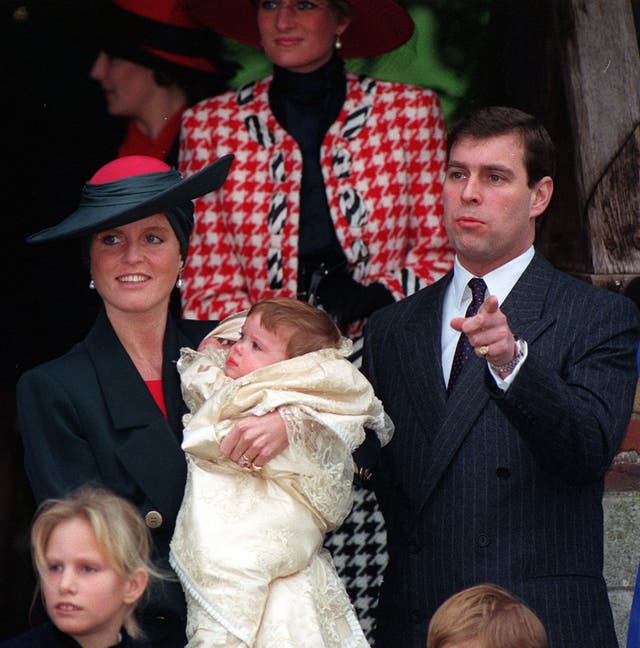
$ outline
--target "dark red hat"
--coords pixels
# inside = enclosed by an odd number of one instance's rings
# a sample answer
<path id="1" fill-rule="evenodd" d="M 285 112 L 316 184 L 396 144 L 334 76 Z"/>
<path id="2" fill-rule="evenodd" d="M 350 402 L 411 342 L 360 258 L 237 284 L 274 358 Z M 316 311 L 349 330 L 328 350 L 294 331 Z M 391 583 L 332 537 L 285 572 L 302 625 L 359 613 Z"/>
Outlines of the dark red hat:
<path id="1" fill-rule="evenodd" d="M 111 55 L 130 60 L 155 70 L 182 77 L 191 76 L 193 80 L 219 73 L 220 43 L 215 42 L 217 36 L 195 22 L 184 10 L 179 0 L 111 0 L 99 14 L 97 28 L 100 34 L 100 46 Z"/>
<path id="2" fill-rule="evenodd" d="M 394 0 L 348 0 L 352 11 L 350 24 L 341 37 L 342 45 L 340 52 L 344 58 L 363 58 L 376 56 L 395 49 L 406 42 L 413 35 L 414 24 L 410 14 Z M 195 20 L 218 33 L 249 46 L 260 47 L 260 37 L 255 16 L 255 8 L 251 0 L 182 0 L 185 7 Z"/>

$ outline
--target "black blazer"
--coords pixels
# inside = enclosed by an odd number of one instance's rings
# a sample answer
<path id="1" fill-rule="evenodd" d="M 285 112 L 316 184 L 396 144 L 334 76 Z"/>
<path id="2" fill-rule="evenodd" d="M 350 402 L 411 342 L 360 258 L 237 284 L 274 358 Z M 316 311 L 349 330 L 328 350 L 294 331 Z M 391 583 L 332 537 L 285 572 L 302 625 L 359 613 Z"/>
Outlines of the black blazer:
<path id="1" fill-rule="evenodd" d="M 63 633 L 59 630 L 50 622 L 11 639 L 5 640 L 0 640 L 0 648 L 80 648 L 80 644 L 68 635 Z M 123 630 L 123 636 L 121 641 L 110 648 L 152 648 L 151 644 L 144 640 L 136 640 L 131 638 Z"/>
<path id="2" fill-rule="evenodd" d="M 181 396 L 179 378 L 175 364 L 182 346 L 195 347 L 215 323 L 168 319 L 164 342 L 162 379 L 168 422 L 162 413 L 115 333 L 103 310 L 86 338 L 62 357 L 38 366 L 23 375 L 17 385 L 18 422 L 24 445 L 26 470 L 36 501 L 63 495 L 79 485 L 91 482 L 106 487 L 132 501 L 144 517 L 151 511 L 159 512 L 162 520 L 160 525 L 151 529 L 154 546 L 154 559 L 161 568 L 168 569 L 169 546 L 186 479 L 185 458 L 180 446 L 182 435 L 181 417 L 186 410 Z M 143 630 L 152 638 L 163 632 L 158 617 L 178 619 L 184 630 L 185 604 L 180 585 L 176 581 L 161 584 L 151 591 L 150 601 L 141 615 Z M 156 525 L 160 518 L 154 514 Z"/>
<path id="3" fill-rule="evenodd" d="M 624 435 L 630 414 L 637 377 L 635 354 L 638 341 L 638 316 L 633 303 L 626 299 L 560 273 L 537 254 L 501 306 L 514 333 L 528 342 L 529 355 L 506 394 L 497 388 L 483 360 L 472 356 L 447 399 L 441 364 L 442 304 L 451 274 L 417 294 L 373 315 L 368 325 L 363 368 L 396 426 L 395 436 L 382 453 L 374 485 L 386 523 L 389 555 L 378 612 L 378 645 L 424 648 L 428 621 L 437 607 L 454 592 L 481 582 L 496 582 L 523 598 L 538 613 L 549 633 L 549 648 L 611 648 L 617 644 L 603 576 L 603 519 L 602 504 L 604 475 Z"/>

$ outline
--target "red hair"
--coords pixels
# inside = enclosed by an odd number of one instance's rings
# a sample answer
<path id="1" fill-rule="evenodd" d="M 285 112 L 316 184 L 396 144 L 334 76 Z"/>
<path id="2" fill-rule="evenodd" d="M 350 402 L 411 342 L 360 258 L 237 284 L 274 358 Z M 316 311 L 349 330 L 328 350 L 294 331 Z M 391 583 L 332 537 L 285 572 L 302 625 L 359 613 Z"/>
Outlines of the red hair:
<path id="1" fill-rule="evenodd" d="M 291 358 L 324 348 L 339 348 L 342 338 L 339 330 L 327 313 L 306 303 L 290 298 L 271 298 L 259 302 L 253 305 L 247 315 L 259 314 L 261 318 L 261 324 L 265 330 L 276 334 L 286 328 L 290 335 L 286 349 L 287 357 Z"/>

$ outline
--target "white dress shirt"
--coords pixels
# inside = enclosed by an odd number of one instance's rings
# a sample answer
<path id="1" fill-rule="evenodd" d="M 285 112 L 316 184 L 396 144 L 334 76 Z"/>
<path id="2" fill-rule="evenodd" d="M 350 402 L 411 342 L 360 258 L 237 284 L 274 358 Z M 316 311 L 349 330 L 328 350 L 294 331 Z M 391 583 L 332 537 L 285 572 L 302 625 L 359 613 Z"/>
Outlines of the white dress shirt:
<path id="1" fill-rule="evenodd" d="M 443 304 L 443 320 L 441 336 L 441 345 L 443 376 L 446 385 L 448 382 L 456 347 L 461 334 L 450 326 L 451 320 L 456 317 L 464 317 L 472 297 L 468 282 L 474 276 L 460 264 L 457 255 L 454 262 L 453 278 L 446 291 Z M 487 292 L 484 299 L 489 295 L 497 296 L 499 306 L 504 301 L 534 256 L 534 249 L 532 245 L 527 251 L 500 267 L 482 277 L 487 286 Z M 511 374 L 503 379 L 489 365 L 489 369 L 499 387 L 505 391 L 512 382 L 526 359 L 527 353 L 526 342 L 522 347 L 523 355 Z"/>

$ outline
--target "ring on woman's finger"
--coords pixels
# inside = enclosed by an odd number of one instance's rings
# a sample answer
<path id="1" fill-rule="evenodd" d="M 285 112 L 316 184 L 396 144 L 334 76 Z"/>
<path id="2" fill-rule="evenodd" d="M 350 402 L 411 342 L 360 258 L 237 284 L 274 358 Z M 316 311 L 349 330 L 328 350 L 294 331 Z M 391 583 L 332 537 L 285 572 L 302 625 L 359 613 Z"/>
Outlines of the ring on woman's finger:
<path id="1" fill-rule="evenodd" d="M 489 347 L 485 345 L 481 346 L 477 349 L 478 354 L 483 357 L 487 356 L 489 353 Z"/>
<path id="2" fill-rule="evenodd" d="M 252 462 L 248 459 L 246 455 L 243 454 L 239 460 L 238 461 L 238 465 L 243 468 L 250 470 L 252 470 L 254 466 L 253 466 Z"/>
<path id="3" fill-rule="evenodd" d="M 252 463 L 251 464 L 250 470 L 254 472 L 258 472 L 262 470 L 262 466 L 254 465 L 256 464 Z"/>

